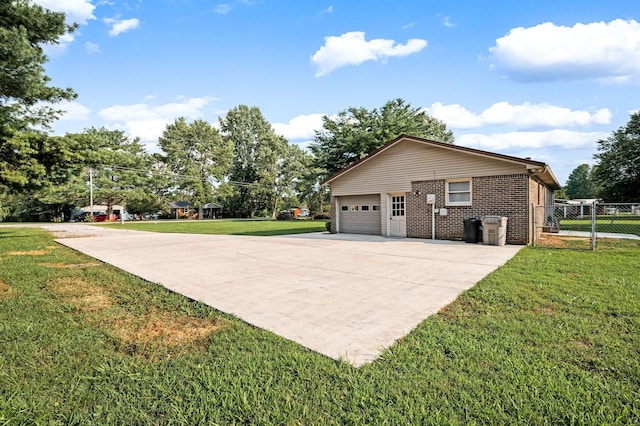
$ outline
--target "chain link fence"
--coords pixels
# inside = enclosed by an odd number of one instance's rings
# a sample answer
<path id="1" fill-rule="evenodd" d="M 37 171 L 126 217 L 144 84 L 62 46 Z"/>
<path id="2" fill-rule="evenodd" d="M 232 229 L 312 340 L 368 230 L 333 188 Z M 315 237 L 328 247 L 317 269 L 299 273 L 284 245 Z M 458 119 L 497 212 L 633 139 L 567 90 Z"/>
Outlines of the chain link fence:
<path id="1" fill-rule="evenodd" d="M 610 203 L 569 201 L 562 203 L 557 203 L 553 206 L 535 206 L 532 226 L 534 230 L 534 246 L 539 247 L 566 248 L 595 250 L 599 239 L 607 238 L 640 240 L 640 203 Z"/>

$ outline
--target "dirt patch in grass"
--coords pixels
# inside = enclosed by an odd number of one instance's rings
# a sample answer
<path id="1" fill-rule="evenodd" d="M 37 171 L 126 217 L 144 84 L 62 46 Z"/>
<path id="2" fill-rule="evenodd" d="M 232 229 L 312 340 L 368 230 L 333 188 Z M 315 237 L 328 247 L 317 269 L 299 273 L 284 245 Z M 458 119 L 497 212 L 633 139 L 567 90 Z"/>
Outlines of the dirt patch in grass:
<path id="1" fill-rule="evenodd" d="M 563 236 L 548 234 L 544 234 L 539 236 L 538 241 L 538 245 L 541 246 L 555 248 L 590 248 L 591 243 L 589 238 L 579 237 Z"/>
<path id="2" fill-rule="evenodd" d="M 128 354 L 135 355 L 152 361 L 158 358 L 158 353 L 162 353 L 162 357 L 175 356 L 193 350 L 204 350 L 207 345 L 207 337 L 223 326 L 222 320 L 197 318 L 152 307 L 150 311 L 137 311 L 122 307 L 116 297 L 111 296 L 105 288 L 80 278 L 72 277 L 57 278 L 49 283 L 50 290 L 72 305 L 76 313 L 85 322 L 102 330 L 119 341 L 119 349 Z"/>
<path id="3" fill-rule="evenodd" d="M 209 334 L 220 329 L 221 325 L 216 321 L 198 318 L 194 318 L 184 315 L 177 315 L 164 311 L 154 309 L 146 314 L 123 318 L 117 318 L 113 323 L 113 333 L 121 339 L 128 346 L 147 346 L 155 343 L 170 348 L 178 348 L 187 345 L 201 345 Z"/>
<path id="4" fill-rule="evenodd" d="M 80 269 L 93 267 L 101 265 L 100 263 L 96 262 L 91 262 L 87 263 L 74 264 L 56 263 L 41 263 L 40 265 L 45 267 L 52 268 L 69 269 L 82 268 Z"/>
<path id="5" fill-rule="evenodd" d="M 569 343 L 569 346 L 577 347 L 581 349 L 586 349 L 590 348 L 590 345 L 587 343 L 580 341 L 574 341 Z"/>
<path id="6" fill-rule="evenodd" d="M 546 316 L 551 316 L 555 314 L 555 310 L 553 308 L 547 307 L 538 307 L 531 310 L 534 311 L 532 312 L 539 314 L 548 315 Z"/>
<path id="7" fill-rule="evenodd" d="M 5 300 L 7 300 L 18 295 L 18 291 L 8 284 L 1 279 L 0 280 L 0 301 Z"/>
<path id="8" fill-rule="evenodd" d="M 39 250 L 20 251 L 16 251 L 8 252 L 8 255 L 13 256 L 43 256 L 49 253 L 49 252 L 50 251 L 41 249 Z"/>
<path id="9" fill-rule="evenodd" d="M 460 298 L 448 305 L 440 309 L 441 310 L 437 313 L 446 319 L 451 320 L 463 317 L 471 317 L 477 315 L 478 313 L 476 309 L 476 301 L 472 299 L 464 298 Z"/>
<path id="10" fill-rule="evenodd" d="M 100 312 L 108 309 L 114 304 L 111 299 L 100 286 L 89 282 L 79 278 L 70 277 L 68 278 L 60 278 L 55 280 L 50 283 L 50 289 L 57 294 L 61 296 L 66 300 L 77 310 L 81 312 Z"/>

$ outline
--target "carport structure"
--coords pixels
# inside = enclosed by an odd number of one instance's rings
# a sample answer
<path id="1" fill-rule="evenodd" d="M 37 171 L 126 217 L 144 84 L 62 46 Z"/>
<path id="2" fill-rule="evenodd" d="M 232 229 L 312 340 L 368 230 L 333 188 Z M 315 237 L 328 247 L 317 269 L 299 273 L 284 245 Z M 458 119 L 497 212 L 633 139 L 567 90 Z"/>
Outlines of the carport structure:
<path id="1" fill-rule="evenodd" d="M 195 300 L 201 301 L 223 312 L 235 315 L 248 323 L 275 333 L 334 359 L 342 359 L 357 367 L 375 360 L 383 350 L 408 333 L 422 321 L 456 299 L 458 295 L 514 256 L 521 246 L 502 247 L 415 239 L 391 239 L 375 236 L 316 233 L 282 237 L 262 237 L 125 232 L 114 232 L 85 238 L 61 238 L 58 242 Z"/>

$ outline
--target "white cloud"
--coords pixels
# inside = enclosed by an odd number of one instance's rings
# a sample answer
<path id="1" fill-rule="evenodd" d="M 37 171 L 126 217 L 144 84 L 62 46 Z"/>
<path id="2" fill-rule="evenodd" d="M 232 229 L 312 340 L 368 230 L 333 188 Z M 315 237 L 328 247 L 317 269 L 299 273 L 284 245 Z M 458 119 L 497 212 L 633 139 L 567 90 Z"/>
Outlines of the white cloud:
<path id="1" fill-rule="evenodd" d="M 112 27 L 109 31 L 109 35 L 113 37 L 117 36 L 122 33 L 138 28 L 139 24 L 139 20 L 137 18 L 133 18 L 121 20 L 109 18 L 105 18 L 104 22 Z"/>
<path id="2" fill-rule="evenodd" d="M 333 6 L 329 6 L 329 7 L 325 9 L 322 11 L 322 15 L 327 14 L 331 14 L 333 11 Z"/>
<path id="3" fill-rule="evenodd" d="M 308 115 L 300 115 L 292 119 L 287 123 L 275 123 L 272 125 L 276 134 L 282 135 L 289 140 L 309 140 L 314 138 L 315 134 L 315 130 L 320 130 L 322 127 L 322 117 L 326 114 L 310 114 Z"/>
<path id="4" fill-rule="evenodd" d="M 91 42 L 85 42 L 85 50 L 86 50 L 88 54 L 96 54 L 101 52 L 99 45 L 96 44 Z"/>
<path id="5" fill-rule="evenodd" d="M 376 39 L 366 41 L 364 32 L 355 31 L 346 33 L 340 36 L 331 36 L 325 37 L 325 44 L 312 56 L 311 61 L 317 68 L 316 76 L 318 77 L 326 75 L 339 68 L 350 65 L 358 65 L 368 60 L 377 61 L 384 60 L 389 57 L 410 55 L 420 51 L 427 46 L 427 41 L 420 39 L 409 39 L 406 44 L 396 44 L 394 40 Z"/>
<path id="6" fill-rule="evenodd" d="M 444 122 L 448 127 L 461 129 L 474 128 L 482 126 L 482 121 L 480 117 L 474 114 L 459 104 L 455 104 L 445 105 L 439 102 L 435 102 L 430 108 L 425 108 L 425 111 L 430 115 Z"/>
<path id="7" fill-rule="evenodd" d="M 456 26 L 453 22 L 452 22 L 450 17 L 445 15 L 441 13 L 440 13 L 436 15 L 440 20 L 443 26 L 447 27 L 448 28 L 452 28 Z"/>
<path id="8" fill-rule="evenodd" d="M 446 105 L 435 103 L 425 110 L 432 116 L 444 122 L 451 128 L 466 129 L 480 127 L 486 125 L 509 125 L 521 128 L 554 127 L 584 127 L 596 124 L 610 124 L 612 113 L 607 109 L 601 109 L 592 113 L 582 110 L 572 110 L 568 108 L 545 104 L 531 104 L 527 102 L 519 105 L 513 105 L 507 102 L 497 102 L 479 114 L 474 114 L 459 104 Z"/>
<path id="9" fill-rule="evenodd" d="M 219 4 L 215 7 L 214 12 L 214 13 L 218 14 L 225 15 L 229 13 L 232 7 L 228 4 Z"/>
<path id="10" fill-rule="evenodd" d="M 177 118 L 182 116 L 188 119 L 193 119 L 202 118 L 205 114 L 205 108 L 216 99 L 208 96 L 200 98 L 192 98 L 177 102 L 169 103 L 155 106 L 144 103 L 129 105 L 116 105 L 102 109 L 99 113 L 100 117 L 114 127 L 124 129 L 133 137 L 139 137 L 141 140 L 149 142 L 156 141 L 165 129 L 166 125 L 172 122 Z"/>
<path id="11" fill-rule="evenodd" d="M 95 6 L 88 0 L 35 0 L 35 3 L 48 9 L 58 12 L 65 12 L 68 22 L 75 22 L 81 25 L 87 24 L 89 20 L 96 19 L 93 13 Z"/>
<path id="12" fill-rule="evenodd" d="M 75 39 L 73 33 L 64 34 L 58 38 L 58 44 L 47 44 L 43 46 L 43 50 L 47 56 L 54 57 L 59 56 L 66 52 L 67 48 Z"/>
<path id="13" fill-rule="evenodd" d="M 77 102 L 63 101 L 62 102 L 55 104 L 54 108 L 65 111 L 59 120 L 66 121 L 87 121 L 90 117 L 90 112 L 91 112 L 89 108 Z"/>
<path id="14" fill-rule="evenodd" d="M 456 144 L 462 146 L 473 147 L 491 151 L 501 151 L 526 148 L 527 149 L 538 149 L 550 147 L 568 149 L 585 148 L 594 146 L 597 140 L 604 139 L 609 135 L 603 132 L 579 132 L 564 130 L 551 130 L 542 132 L 518 132 L 496 133 L 488 135 L 484 134 L 467 134 L 456 138 Z"/>
<path id="15" fill-rule="evenodd" d="M 596 22 L 587 24 L 577 23 L 573 27 L 559 26 L 549 22 L 526 28 L 520 27 L 510 30 L 508 34 L 496 40 L 496 45 L 489 49 L 494 67 L 503 72 L 512 79 L 524 81 L 541 81 L 571 79 L 598 79 L 605 82 L 623 82 L 640 80 L 640 24 L 634 20 L 624 20 L 618 19 L 610 22 Z"/>

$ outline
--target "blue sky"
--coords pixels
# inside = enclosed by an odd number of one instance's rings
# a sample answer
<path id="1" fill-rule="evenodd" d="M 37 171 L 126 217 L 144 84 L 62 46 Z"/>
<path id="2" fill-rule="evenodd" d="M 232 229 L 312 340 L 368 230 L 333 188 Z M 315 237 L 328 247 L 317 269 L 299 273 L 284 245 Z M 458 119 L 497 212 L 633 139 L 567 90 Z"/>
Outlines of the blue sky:
<path id="1" fill-rule="evenodd" d="M 79 95 L 76 101 L 62 106 L 68 111 L 54 126 L 53 133 L 78 132 L 91 126 L 125 130 L 129 135 L 141 138 L 151 152 L 157 150 L 156 141 L 166 125 L 182 115 L 190 120 L 201 118 L 214 123 L 230 109 L 241 104 L 259 107 L 278 133 L 305 147 L 320 127 L 322 115 L 332 115 L 351 107 L 379 108 L 390 99 L 402 98 L 446 123 L 456 136 L 456 144 L 548 162 L 562 185 L 577 165 L 592 162 L 598 141 L 628 122 L 630 113 L 640 108 L 640 27 L 637 0 L 583 1 L 441 1 L 409 0 L 357 2 L 341 1 L 230 0 L 226 1 L 165 0 L 35 0 L 44 7 L 66 12 L 69 21 L 79 23 L 79 29 L 56 46 L 46 48 L 50 60 L 45 67 L 54 85 L 73 88 Z"/>

